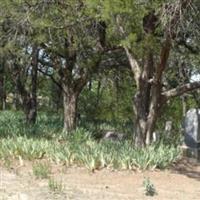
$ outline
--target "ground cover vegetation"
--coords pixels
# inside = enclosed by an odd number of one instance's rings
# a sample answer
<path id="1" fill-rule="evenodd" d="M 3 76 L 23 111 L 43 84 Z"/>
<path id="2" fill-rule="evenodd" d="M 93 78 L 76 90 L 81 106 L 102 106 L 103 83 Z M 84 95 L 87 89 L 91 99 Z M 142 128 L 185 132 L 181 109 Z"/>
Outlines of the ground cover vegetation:
<path id="1" fill-rule="evenodd" d="M 199 73 L 199 40 L 200 28 L 199 19 L 200 4 L 198 0 L 175 0 L 171 1 L 157 0 L 153 1 L 127 0 L 72 0 L 66 1 L 60 0 L 50 1 L 0 0 L 1 7 L 0 16 L 0 154 L 1 160 L 12 159 L 25 159 L 30 160 L 45 159 L 51 162 L 60 163 L 70 166 L 84 166 L 93 171 L 97 169 L 107 168 L 118 169 L 136 169 L 165 168 L 180 158 L 181 154 L 179 146 L 182 141 L 182 120 L 187 108 L 198 107 L 200 103 L 198 88 L 200 88 Z M 124 139 L 115 141 L 103 136 L 110 131 L 118 135 L 122 134 Z M 172 121 L 172 128 L 169 135 L 164 129 L 166 121 Z M 34 170 L 36 174 L 41 171 L 43 166 L 35 166 Z M 152 138 L 155 132 L 160 136 L 156 140 Z M 55 184 L 52 180 L 50 187 Z"/>

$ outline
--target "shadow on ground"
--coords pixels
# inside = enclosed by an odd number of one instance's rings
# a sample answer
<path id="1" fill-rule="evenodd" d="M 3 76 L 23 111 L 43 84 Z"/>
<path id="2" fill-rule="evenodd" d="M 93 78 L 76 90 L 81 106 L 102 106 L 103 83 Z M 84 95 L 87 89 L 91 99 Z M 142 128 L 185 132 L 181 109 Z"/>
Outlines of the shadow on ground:
<path id="1" fill-rule="evenodd" d="M 200 162 L 197 161 L 197 160 L 190 158 L 184 158 L 182 159 L 173 165 L 171 169 L 172 173 L 174 173 L 184 175 L 190 178 L 196 179 L 196 180 L 200 181 Z"/>

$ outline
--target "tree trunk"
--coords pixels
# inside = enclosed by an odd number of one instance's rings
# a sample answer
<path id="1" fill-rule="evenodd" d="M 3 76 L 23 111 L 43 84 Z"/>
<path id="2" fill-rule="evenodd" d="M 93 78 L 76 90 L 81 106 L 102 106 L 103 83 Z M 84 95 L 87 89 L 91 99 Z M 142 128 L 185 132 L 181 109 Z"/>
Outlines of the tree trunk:
<path id="1" fill-rule="evenodd" d="M 3 73 L 2 75 L 0 71 L 0 110 L 4 110 L 5 108 L 5 100 L 4 85 L 4 76 Z"/>
<path id="2" fill-rule="evenodd" d="M 20 99 L 21 101 L 20 96 L 17 86 L 18 85 L 15 85 L 13 95 L 14 93 L 13 98 L 13 102 L 12 107 L 14 110 L 18 110 L 20 107 Z"/>
<path id="3" fill-rule="evenodd" d="M 79 94 L 78 94 L 71 89 L 70 89 L 65 86 L 62 88 L 64 89 L 63 94 L 63 98 L 64 116 L 64 131 L 69 133 L 75 129 L 76 128 L 76 124 L 77 108 L 77 103 Z"/>
<path id="4" fill-rule="evenodd" d="M 146 105 L 144 103 L 145 96 L 136 95 L 135 98 L 135 114 L 136 116 L 135 133 L 134 137 L 135 141 L 135 145 L 138 147 L 143 147 L 148 145 L 151 144 L 153 137 L 153 133 L 155 129 L 156 122 L 161 110 L 163 103 L 162 96 L 160 96 L 160 94 L 159 90 L 156 85 L 155 88 L 152 88 L 152 96 L 150 100 L 145 102 L 149 104 L 149 108 L 148 111 L 144 109 Z"/>
<path id="5" fill-rule="evenodd" d="M 144 64 L 144 68 L 140 76 L 138 83 L 138 91 L 135 96 L 134 99 L 134 109 L 136 117 L 136 125 L 135 133 L 134 137 L 136 146 L 144 146 L 148 143 L 149 143 L 152 137 L 152 134 L 151 129 L 153 129 L 154 118 L 155 112 L 153 112 L 154 107 L 152 103 L 153 100 L 155 100 L 152 94 L 154 90 L 154 88 L 150 82 L 148 81 L 152 78 L 154 70 L 153 54 L 150 50 L 146 58 L 146 62 Z"/>
<path id="6" fill-rule="evenodd" d="M 33 124 L 36 122 L 37 112 L 37 77 L 38 59 L 38 54 L 39 52 L 37 48 L 35 47 L 33 47 L 32 55 L 31 72 L 31 86 L 30 91 L 27 91 L 24 83 L 22 83 L 20 71 L 20 67 L 18 63 L 16 61 L 14 64 L 14 69 L 13 67 L 14 74 L 13 78 L 16 85 L 16 88 L 21 96 L 22 100 L 22 104 L 23 108 L 26 118 L 26 122 L 29 124 Z"/>
<path id="7" fill-rule="evenodd" d="M 4 84 L 5 80 L 4 69 L 4 63 L 5 62 L 1 61 L 0 66 L 0 110 L 4 110 L 6 105 L 6 99 L 5 88 Z"/>
<path id="8" fill-rule="evenodd" d="M 29 123 L 34 124 L 36 122 L 37 114 L 37 81 L 38 69 L 37 71 L 38 65 L 38 51 L 37 47 L 33 47 L 32 57 L 32 61 L 31 78 L 31 91 L 27 98 L 27 102 L 26 109 L 27 107 L 26 116 L 26 121 Z"/>

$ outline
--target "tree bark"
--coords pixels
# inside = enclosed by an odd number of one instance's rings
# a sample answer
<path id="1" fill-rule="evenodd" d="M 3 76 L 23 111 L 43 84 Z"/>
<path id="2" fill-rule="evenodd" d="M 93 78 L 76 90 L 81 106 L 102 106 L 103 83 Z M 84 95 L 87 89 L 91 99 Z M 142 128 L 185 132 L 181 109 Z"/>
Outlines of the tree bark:
<path id="1" fill-rule="evenodd" d="M 26 119 L 27 123 L 35 124 L 34 123 L 36 122 L 37 114 L 37 81 L 38 69 L 37 71 L 38 65 L 38 51 L 37 47 L 34 46 L 33 48 L 32 57 L 32 62 L 31 67 L 32 65 L 31 74 L 31 91 L 29 95 L 28 94 L 27 102 Z"/>
<path id="2" fill-rule="evenodd" d="M 77 106 L 78 98 L 79 95 L 73 91 L 71 91 L 68 89 L 67 88 L 68 92 L 65 92 L 66 91 L 66 87 L 65 86 L 65 90 L 63 93 L 63 98 L 64 116 L 64 131 L 69 132 L 75 130 L 76 126 Z"/>
<path id="3" fill-rule="evenodd" d="M 0 64 L 0 110 L 5 110 L 6 102 L 5 86 L 4 84 L 5 82 L 5 76 L 4 72 L 5 74 L 4 68 L 4 64 L 3 57 Z"/>
<path id="4" fill-rule="evenodd" d="M 152 110 L 154 108 L 151 104 L 152 99 L 153 101 L 152 90 L 152 84 L 148 81 L 152 78 L 154 70 L 153 54 L 150 49 L 147 55 L 143 70 L 140 75 L 140 77 L 138 83 L 138 91 L 135 96 L 134 99 L 134 109 L 136 117 L 136 122 L 135 126 L 136 126 L 134 137 L 136 146 L 145 146 L 149 141 L 151 137 L 150 128 L 152 125 L 149 124 L 154 122 L 154 120 L 151 123 L 150 118 L 152 120 L 154 116 Z M 153 107 L 151 109 L 150 105 L 151 106 Z M 151 113 L 151 116 L 148 115 Z"/>
<path id="5" fill-rule="evenodd" d="M 17 86 L 15 85 L 13 93 L 13 102 L 12 107 L 15 111 L 19 109 L 20 107 L 20 97 Z"/>
<path id="6" fill-rule="evenodd" d="M 16 59 L 13 68 L 13 73 L 14 71 L 13 78 L 16 85 L 16 89 L 17 89 L 22 99 L 22 104 L 23 108 L 26 118 L 26 122 L 29 124 L 33 124 L 36 122 L 37 112 L 37 77 L 38 59 L 37 61 L 39 50 L 36 48 L 38 47 L 33 47 L 32 53 L 31 72 L 31 86 L 30 91 L 27 91 L 27 90 L 24 83 L 22 83 L 20 67 Z"/>
<path id="7" fill-rule="evenodd" d="M 76 129 L 77 121 L 77 111 L 78 99 L 81 92 L 86 84 L 88 79 L 87 78 L 86 76 L 83 76 L 79 79 L 73 80 L 71 79 L 70 81 L 70 76 L 65 76 L 67 77 L 63 77 L 62 85 L 63 91 L 63 98 L 64 116 L 64 124 L 63 131 L 70 133 L 74 130 Z"/>
<path id="8" fill-rule="evenodd" d="M 4 110 L 5 108 L 5 99 L 4 84 L 4 76 L 0 71 L 0 110 Z"/>
<path id="9" fill-rule="evenodd" d="M 162 76 L 165 69 L 171 47 L 171 39 L 167 37 L 161 49 L 159 62 L 154 66 L 153 50 L 150 49 L 145 59 L 146 61 L 143 67 L 139 71 L 139 66 L 133 55 L 127 50 L 126 50 L 129 61 L 136 80 L 137 92 L 134 98 L 134 109 L 136 117 L 136 124 L 134 137 L 136 146 L 141 147 L 148 145 L 152 142 L 153 134 L 158 116 L 159 116 L 162 106 L 166 99 L 162 94 Z"/>

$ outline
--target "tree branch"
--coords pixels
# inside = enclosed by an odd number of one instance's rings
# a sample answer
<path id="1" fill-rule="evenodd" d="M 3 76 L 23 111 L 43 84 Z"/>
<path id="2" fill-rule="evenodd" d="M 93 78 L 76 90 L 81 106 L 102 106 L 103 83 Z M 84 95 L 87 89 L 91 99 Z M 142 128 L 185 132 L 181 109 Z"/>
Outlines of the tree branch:
<path id="1" fill-rule="evenodd" d="M 189 44 L 184 40 L 182 39 L 180 39 L 176 41 L 178 45 L 183 46 L 193 54 L 197 54 L 196 55 L 200 53 L 200 51 L 198 47 L 197 46 L 193 46 Z"/>
<path id="2" fill-rule="evenodd" d="M 124 49 L 125 51 L 130 64 L 132 71 L 133 72 L 137 87 L 139 87 L 139 81 L 141 74 L 141 69 L 137 61 L 134 57 L 134 56 L 131 52 L 128 47 L 124 47 Z M 116 21 L 120 34 L 124 36 L 126 35 L 125 31 L 120 22 L 120 18 L 118 15 L 116 18 Z"/>
<path id="3" fill-rule="evenodd" d="M 163 92 L 162 95 L 167 99 L 174 97 L 181 96 L 183 94 L 194 90 L 200 88 L 200 81 L 195 81 L 197 82 L 188 83 L 183 85 L 176 88 L 174 88 L 170 90 Z"/>
<path id="4" fill-rule="evenodd" d="M 171 48 L 171 38 L 167 36 L 166 37 L 166 38 L 163 45 L 161 49 L 160 56 L 160 60 L 156 67 L 156 75 L 155 80 L 158 84 L 159 83 L 161 82 L 163 73 L 166 68 Z"/>
<path id="5" fill-rule="evenodd" d="M 63 91 L 64 91 L 62 85 L 58 82 L 60 81 L 58 81 L 53 77 L 54 76 L 48 73 L 43 71 L 42 69 L 38 68 L 37 70 L 43 74 L 44 75 L 49 77 L 53 82 L 55 84 Z"/>

